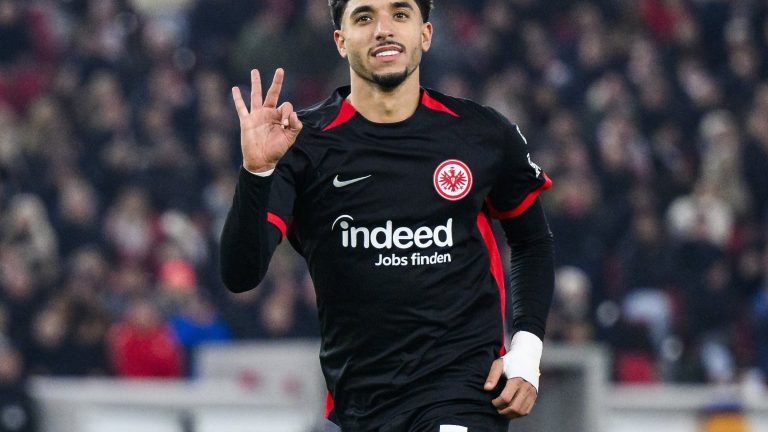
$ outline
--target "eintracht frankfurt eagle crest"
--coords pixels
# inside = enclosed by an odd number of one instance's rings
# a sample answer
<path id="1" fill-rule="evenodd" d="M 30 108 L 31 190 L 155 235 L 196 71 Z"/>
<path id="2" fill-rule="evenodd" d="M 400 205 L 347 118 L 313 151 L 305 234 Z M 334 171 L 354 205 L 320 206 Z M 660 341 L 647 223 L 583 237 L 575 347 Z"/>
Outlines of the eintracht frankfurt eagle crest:
<path id="1" fill-rule="evenodd" d="M 472 186 L 473 181 L 471 172 L 468 166 L 460 160 L 454 159 L 449 159 L 439 164 L 434 173 L 433 180 L 434 186 L 439 195 L 448 200 L 453 201 L 460 200 L 468 194 Z"/>

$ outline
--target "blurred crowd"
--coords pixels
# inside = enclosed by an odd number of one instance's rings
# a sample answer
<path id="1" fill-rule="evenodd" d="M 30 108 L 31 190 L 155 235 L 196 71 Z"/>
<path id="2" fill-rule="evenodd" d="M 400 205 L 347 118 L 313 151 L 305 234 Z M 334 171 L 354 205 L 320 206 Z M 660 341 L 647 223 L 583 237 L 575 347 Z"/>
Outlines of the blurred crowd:
<path id="1" fill-rule="evenodd" d="M 303 261 L 284 244 L 278 249 L 265 282 L 245 294 L 229 295 L 217 276 L 217 241 L 233 194 L 240 159 L 238 123 L 228 92 L 231 85 L 245 85 L 252 67 L 269 76 L 278 65 L 286 69 L 284 98 L 306 108 L 348 81 L 348 67 L 335 50 L 326 0 L 0 0 L 0 352 L 20 364 L 2 382 L 24 374 L 148 376 L 169 377 L 194 375 L 194 348 L 202 343 L 318 336 L 314 291 Z M 619 382 L 731 382 L 768 373 L 768 3 L 750 0 L 436 0 L 434 45 L 421 66 L 424 85 L 497 108 L 522 128 L 535 158 L 556 184 L 543 198 L 555 239 L 557 268 L 555 298 L 547 338 L 574 345 L 600 341 L 612 349 L 612 376 Z"/>

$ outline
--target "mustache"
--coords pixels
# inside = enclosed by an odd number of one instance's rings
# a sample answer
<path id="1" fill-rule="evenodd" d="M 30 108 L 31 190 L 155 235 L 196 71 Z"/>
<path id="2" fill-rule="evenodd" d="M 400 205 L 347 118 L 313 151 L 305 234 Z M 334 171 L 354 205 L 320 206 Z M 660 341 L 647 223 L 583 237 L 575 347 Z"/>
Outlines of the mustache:
<path id="1" fill-rule="evenodd" d="M 406 50 L 405 46 L 402 44 L 398 42 L 392 41 L 387 41 L 381 43 L 374 47 L 370 49 L 369 53 L 371 53 L 377 49 L 387 46 L 392 46 L 392 45 L 396 46 L 400 48 L 401 52 L 405 52 Z"/>

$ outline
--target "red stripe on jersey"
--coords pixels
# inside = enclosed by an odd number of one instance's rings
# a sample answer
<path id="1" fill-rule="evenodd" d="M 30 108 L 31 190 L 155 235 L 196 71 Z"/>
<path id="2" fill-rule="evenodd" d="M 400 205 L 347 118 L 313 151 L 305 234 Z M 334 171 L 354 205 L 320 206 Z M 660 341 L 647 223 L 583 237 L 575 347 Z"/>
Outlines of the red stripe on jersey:
<path id="1" fill-rule="evenodd" d="M 485 200 L 492 217 L 496 219 L 505 219 L 517 217 L 526 211 L 535 200 L 540 193 L 552 187 L 553 181 L 544 173 L 544 177 L 545 181 L 543 185 L 526 196 L 524 200 L 518 206 L 511 210 L 505 211 L 499 211 L 494 208 L 489 198 Z"/>
<path id="2" fill-rule="evenodd" d="M 352 119 L 356 112 L 355 108 L 349 103 L 345 100 L 342 100 L 341 108 L 336 118 L 328 125 L 323 129 L 324 132 L 339 126 L 347 122 Z"/>
<path id="3" fill-rule="evenodd" d="M 334 408 L 334 401 L 330 393 L 328 391 L 326 395 L 326 400 L 324 416 L 327 420 Z"/>
<path id="4" fill-rule="evenodd" d="M 453 116 L 458 118 L 460 116 L 440 102 L 434 99 L 428 94 L 425 89 L 422 96 L 421 103 L 428 108 L 433 110 L 447 113 Z"/>
<path id="5" fill-rule="evenodd" d="M 278 216 L 273 213 L 269 212 L 267 214 L 267 221 L 275 226 L 281 233 L 281 240 L 285 238 L 287 230 L 287 226 L 285 222 Z"/>
<path id="6" fill-rule="evenodd" d="M 484 213 L 480 212 L 477 217 L 477 227 L 485 243 L 488 252 L 490 264 L 490 271 L 493 277 L 496 282 L 499 293 L 501 306 L 501 314 L 503 326 L 502 341 L 502 345 L 500 349 L 500 354 L 502 357 L 505 353 L 504 341 L 505 339 L 505 311 L 506 297 L 502 264 L 499 251 L 490 225 Z"/>

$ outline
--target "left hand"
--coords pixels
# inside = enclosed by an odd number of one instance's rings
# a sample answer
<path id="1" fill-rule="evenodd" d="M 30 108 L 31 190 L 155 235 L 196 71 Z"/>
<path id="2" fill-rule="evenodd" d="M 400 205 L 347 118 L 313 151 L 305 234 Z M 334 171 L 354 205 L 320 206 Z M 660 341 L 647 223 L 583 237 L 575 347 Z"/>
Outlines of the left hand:
<path id="1" fill-rule="evenodd" d="M 527 381 L 519 377 L 515 377 L 507 380 L 505 387 L 499 396 L 491 401 L 499 414 L 508 419 L 513 419 L 526 416 L 531 412 L 538 395 L 535 387 Z M 495 388 L 499 380 L 503 376 L 504 368 L 503 359 L 499 358 L 494 361 L 484 387 L 485 391 L 490 391 Z"/>

